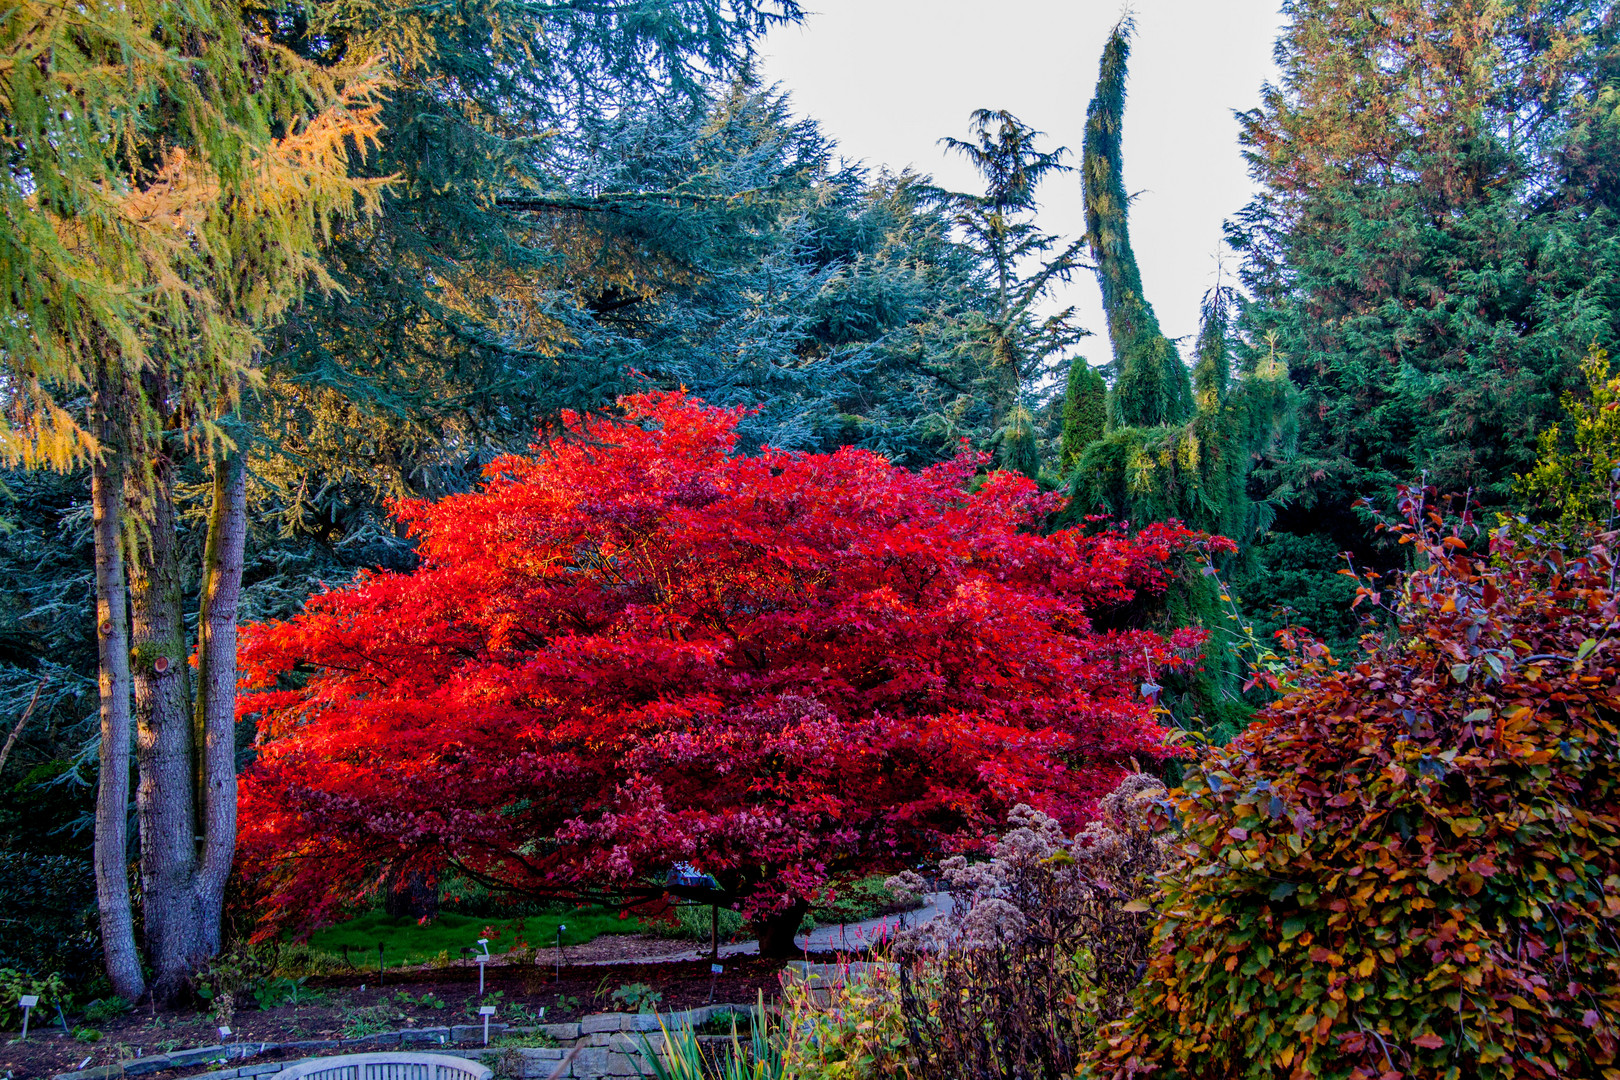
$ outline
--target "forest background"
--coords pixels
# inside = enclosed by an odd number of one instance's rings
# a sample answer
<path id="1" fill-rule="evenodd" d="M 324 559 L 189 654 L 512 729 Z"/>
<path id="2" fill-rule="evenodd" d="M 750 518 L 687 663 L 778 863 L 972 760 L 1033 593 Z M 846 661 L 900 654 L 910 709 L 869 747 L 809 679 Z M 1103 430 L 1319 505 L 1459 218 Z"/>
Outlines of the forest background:
<path id="1" fill-rule="evenodd" d="M 1069 520 L 1099 510 L 1139 525 L 1173 518 L 1233 537 L 1241 550 L 1223 570 L 1255 639 L 1295 622 L 1342 647 L 1357 632 L 1341 552 L 1375 568 L 1397 565 L 1353 504 L 1420 477 L 1505 512 L 1561 415 L 1560 396 L 1582 388 L 1581 358 L 1613 345 L 1620 278 L 1620 31 L 1612 4 L 1568 0 L 1376 0 L 1287 4 L 1275 82 L 1242 120 L 1241 146 L 1259 194 L 1228 224 L 1232 285 L 1208 295 L 1196 344 L 1163 336 L 1129 242 L 1127 168 L 1120 155 L 1129 34 L 1112 37 L 1084 134 L 1042 135 L 1008 114 L 985 113 L 950 137 L 984 183 L 971 192 L 944 191 L 926 177 L 849 164 L 818 126 L 752 73 L 762 35 L 798 8 L 673 0 L 602 10 L 478 8 L 439 19 L 375 3 L 234 11 L 232 17 L 318 75 L 353 61 L 374 34 L 401 41 L 377 76 L 344 75 L 356 119 L 330 204 L 370 201 L 371 213 L 325 215 L 309 237 L 321 265 L 255 271 L 291 281 L 243 323 L 256 340 L 219 378 L 232 383 L 202 445 L 238 447 L 245 531 L 240 620 L 287 617 L 313 592 L 371 567 L 411 568 L 413 547 L 387 512 L 394 500 L 469 490 L 489 460 L 554 433 L 564 408 L 607 419 L 620 393 L 682 386 L 715 405 L 750 405 L 745 445 L 812 451 L 859 445 L 915 468 L 952 457 L 963 441 L 1075 498 Z M 83 455 L 61 454 L 56 470 L 19 467 L 5 473 L 0 548 L 0 710 L 9 739 L 0 762 L 0 880 L 17 881 L 55 856 L 65 881 L 87 868 L 98 778 L 96 574 L 90 472 Z M 141 436 L 172 507 L 178 611 L 203 603 L 209 523 L 225 458 L 195 448 L 193 419 L 160 417 Z M 8 368 L 8 431 L 24 431 L 27 407 L 88 425 L 95 388 Z M 1232 670 L 1188 691 L 1185 718 L 1227 734 L 1256 699 Z M 1049 299 L 1057 283 L 1096 273 L 1109 325 L 1086 327 Z M 1041 193 L 1084 184 L 1086 235 L 1043 232 Z M 1073 362 L 1083 330 L 1107 337 L 1113 360 L 1095 371 Z M 1185 609 L 1155 617 L 1228 623 L 1192 588 Z M 233 747 L 237 768 L 253 753 L 247 724 Z M 37 197 L 12 174 L 11 206 Z M 1212 652 L 1235 656 L 1236 640 L 1216 636 Z M 13 163 L 39 150 L 11 139 Z"/>

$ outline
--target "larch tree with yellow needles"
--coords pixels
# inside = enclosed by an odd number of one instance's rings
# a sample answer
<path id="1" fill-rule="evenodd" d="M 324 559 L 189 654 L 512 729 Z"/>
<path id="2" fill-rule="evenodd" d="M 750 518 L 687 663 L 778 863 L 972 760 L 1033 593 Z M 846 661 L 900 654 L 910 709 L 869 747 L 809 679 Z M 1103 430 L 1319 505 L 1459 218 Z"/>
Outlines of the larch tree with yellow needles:
<path id="1" fill-rule="evenodd" d="M 148 990 L 133 930 L 126 837 L 132 734 L 135 747 L 145 947 L 157 1000 L 173 1000 L 199 962 L 218 950 L 223 889 L 234 856 L 236 803 L 234 745 L 235 625 L 245 527 L 242 461 L 228 430 L 241 393 L 256 382 L 259 338 L 311 282 L 324 283 L 318 252 L 332 220 L 374 207 L 380 180 L 353 180 L 352 160 L 375 142 L 381 79 L 362 62 L 322 68 L 249 31 L 237 6 L 212 0 L 91 0 L 71 5 L 23 0 L 0 26 L 0 215 L 0 382 L 4 388 L 0 450 L 8 464 L 57 468 L 91 464 L 101 713 L 95 867 L 105 958 L 114 992 L 133 1001 Z M 196 645 L 195 690 L 180 596 L 174 489 L 175 463 L 190 454 L 210 464 L 213 482 Z"/>

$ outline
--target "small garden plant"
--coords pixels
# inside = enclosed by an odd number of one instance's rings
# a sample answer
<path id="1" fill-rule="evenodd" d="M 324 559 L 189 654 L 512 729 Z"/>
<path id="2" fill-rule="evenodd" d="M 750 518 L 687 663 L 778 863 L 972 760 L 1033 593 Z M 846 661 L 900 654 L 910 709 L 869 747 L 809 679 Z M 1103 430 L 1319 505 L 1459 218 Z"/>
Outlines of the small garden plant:
<path id="1" fill-rule="evenodd" d="M 656 1011 L 658 1005 L 662 1000 L 663 995 L 648 984 L 638 982 L 621 985 L 612 992 L 610 999 L 622 1011 L 647 1013 Z"/>

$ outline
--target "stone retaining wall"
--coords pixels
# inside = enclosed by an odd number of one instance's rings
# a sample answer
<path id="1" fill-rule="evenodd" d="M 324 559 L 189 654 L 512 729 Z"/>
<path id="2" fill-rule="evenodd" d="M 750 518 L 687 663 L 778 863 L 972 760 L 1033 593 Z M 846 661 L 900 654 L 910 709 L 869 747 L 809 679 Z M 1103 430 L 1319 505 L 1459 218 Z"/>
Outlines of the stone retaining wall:
<path id="1" fill-rule="evenodd" d="M 242 1042 L 201 1047 L 145 1057 L 114 1065 L 58 1074 L 51 1080 L 118 1080 L 125 1077 L 149 1076 L 162 1080 L 157 1074 L 212 1064 L 223 1067 L 199 1074 L 186 1074 L 186 1080 L 226 1080 L 267 1077 L 309 1058 L 392 1049 L 439 1050 L 478 1060 L 512 1076 L 548 1078 L 554 1075 L 579 1080 L 650 1075 L 640 1057 L 642 1039 L 656 1052 L 662 1049 L 660 1026 L 671 1031 L 687 1026 L 700 1026 L 717 1013 L 751 1010 L 752 1006 L 720 1004 L 673 1013 L 608 1013 L 587 1015 L 578 1022 L 524 1026 L 490 1023 L 490 1039 L 508 1035 L 545 1035 L 564 1045 L 552 1048 L 489 1047 L 457 1048 L 455 1042 L 482 1040 L 482 1023 L 391 1031 L 353 1039 L 307 1040 L 283 1043 Z M 307 1051 L 303 1058 L 257 1063 L 247 1060 L 272 1051 Z M 556 1072 L 566 1059 L 566 1069 Z"/>

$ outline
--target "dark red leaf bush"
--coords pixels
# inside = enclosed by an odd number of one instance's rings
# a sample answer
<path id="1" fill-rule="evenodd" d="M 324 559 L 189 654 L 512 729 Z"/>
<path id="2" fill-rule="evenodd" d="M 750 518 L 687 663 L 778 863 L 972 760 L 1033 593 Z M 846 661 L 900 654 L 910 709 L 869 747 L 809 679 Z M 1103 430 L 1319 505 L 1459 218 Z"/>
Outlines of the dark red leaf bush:
<path id="1" fill-rule="evenodd" d="M 1202 540 L 1179 526 L 1045 535 L 1037 528 L 1060 502 L 1021 477 L 995 473 L 969 493 L 976 457 L 913 474 L 869 452 L 735 455 L 737 414 L 669 394 L 626 399 L 626 425 L 524 457 L 505 457 L 490 467 L 487 490 L 399 511 L 419 543 L 423 565 L 413 574 L 378 573 L 315 598 L 301 617 L 245 631 L 243 713 L 259 717 L 258 759 L 242 781 L 242 870 L 264 888 L 266 929 L 327 918 L 377 887 L 387 870 L 446 871 L 534 896 L 656 889 L 673 863 L 690 862 L 714 876 L 750 917 L 796 925 L 798 911 L 838 876 L 889 869 L 975 845 L 1021 802 L 1076 827 L 1131 766 L 1166 752 L 1143 685 L 1197 656 L 1202 634 L 1096 630 L 1092 616 L 1166 587 L 1181 552 Z"/>

